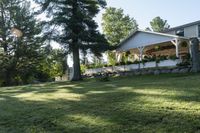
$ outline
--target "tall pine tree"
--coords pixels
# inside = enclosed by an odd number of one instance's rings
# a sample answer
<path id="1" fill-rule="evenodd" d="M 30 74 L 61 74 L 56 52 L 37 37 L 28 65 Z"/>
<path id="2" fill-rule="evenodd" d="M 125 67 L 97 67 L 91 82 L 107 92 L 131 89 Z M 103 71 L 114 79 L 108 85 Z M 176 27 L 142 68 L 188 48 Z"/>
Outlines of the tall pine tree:
<path id="1" fill-rule="evenodd" d="M 46 35 L 50 38 L 60 43 L 61 44 L 73 54 L 73 64 L 74 72 L 73 79 L 74 81 L 81 80 L 80 62 L 80 58 L 79 55 L 80 49 L 87 50 L 85 49 L 90 49 L 93 53 L 98 54 L 100 51 L 105 50 L 108 48 L 106 39 L 97 30 L 98 26 L 96 22 L 94 21 L 94 17 L 97 15 L 100 10 L 100 8 L 105 6 L 106 4 L 105 0 L 34 0 L 43 7 L 40 13 L 46 13 L 49 18 L 49 21 L 46 21 L 45 25 Z"/>

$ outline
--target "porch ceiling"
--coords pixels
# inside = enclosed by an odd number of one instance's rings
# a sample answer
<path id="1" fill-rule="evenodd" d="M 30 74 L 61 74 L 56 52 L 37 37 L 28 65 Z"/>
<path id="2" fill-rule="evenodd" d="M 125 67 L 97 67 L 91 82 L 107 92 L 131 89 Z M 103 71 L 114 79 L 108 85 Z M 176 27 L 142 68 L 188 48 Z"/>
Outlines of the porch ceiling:
<path id="1" fill-rule="evenodd" d="M 143 51 L 144 54 L 150 50 L 155 49 L 156 46 L 160 46 L 164 47 L 169 46 L 173 46 L 174 48 L 174 52 L 175 50 L 175 45 L 174 45 L 170 42 L 165 42 L 157 44 L 146 46 L 145 45 L 145 49 Z M 130 49 L 130 51 L 136 54 L 139 54 L 139 52 L 138 48 L 132 48 L 134 49 Z M 161 52 L 162 52 L 162 50 L 158 50 Z M 165 49 L 168 50 L 170 49 Z M 157 50 L 157 52 L 158 52 L 158 51 Z"/>
<path id="2" fill-rule="evenodd" d="M 115 50 L 119 52 L 122 51 L 126 51 L 137 48 L 142 47 L 150 46 L 155 45 L 163 45 L 170 44 L 168 43 L 177 39 L 179 40 L 183 40 L 188 41 L 188 38 L 178 36 L 174 35 L 160 33 L 154 32 L 150 32 L 138 30 L 129 36 L 128 38 L 121 42 L 121 43 L 117 49 Z"/>

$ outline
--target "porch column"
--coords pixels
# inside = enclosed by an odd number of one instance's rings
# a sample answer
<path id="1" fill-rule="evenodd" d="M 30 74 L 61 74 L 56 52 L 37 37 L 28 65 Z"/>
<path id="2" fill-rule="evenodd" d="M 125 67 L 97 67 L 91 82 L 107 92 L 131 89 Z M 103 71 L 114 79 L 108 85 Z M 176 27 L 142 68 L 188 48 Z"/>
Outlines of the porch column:
<path id="1" fill-rule="evenodd" d="M 145 47 L 143 45 L 142 47 L 138 47 L 139 53 L 139 61 L 141 62 L 142 61 L 143 51 Z M 139 63 L 139 68 L 140 70 L 141 66 L 140 64 L 142 63 Z"/>
<path id="2" fill-rule="evenodd" d="M 117 62 L 120 62 L 121 58 L 121 52 L 117 52 L 116 55 Z"/>
<path id="3" fill-rule="evenodd" d="M 188 47 L 189 45 L 189 51 L 188 49 L 191 59 L 192 57 L 192 52 L 191 41 L 187 41 Z"/>
<path id="4" fill-rule="evenodd" d="M 139 53 L 139 61 L 142 61 L 143 51 L 145 47 L 143 45 L 142 47 L 138 47 Z"/>
<path id="5" fill-rule="evenodd" d="M 181 43 L 179 39 L 176 38 L 175 40 L 171 41 L 175 46 L 176 48 L 176 57 L 179 58 L 179 47 L 180 43 Z"/>
<path id="6" fill-rule="evenodd" d="M 179 50 L 180 40 L 176 39 L 176 57 L 179 58 Z"/>

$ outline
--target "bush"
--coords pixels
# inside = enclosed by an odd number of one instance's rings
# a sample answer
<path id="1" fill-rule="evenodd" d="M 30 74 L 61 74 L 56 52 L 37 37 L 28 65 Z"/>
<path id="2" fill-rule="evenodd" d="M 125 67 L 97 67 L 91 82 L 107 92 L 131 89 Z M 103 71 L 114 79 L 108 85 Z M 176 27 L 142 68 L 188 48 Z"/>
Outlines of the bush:
<path id="1" fill-rule="evenodd" d="M 119 66 L 121 64 L 117 62 L 115 65 L 115 66 Z"/>
<path id="2" fill-rule="evenodd" d="M 191 63 L 187 61 L 185 62 L 183 62 L 176 65 L 179 67 L 186 67 L 191 65 Z"/>
<path id="3" fill-rule="evenodd" d="M 120 65 L 126 65 L 126 63 L 124 62 L 120 62 Z"/>
<path id="4" fill-rule="evenodd" d="M 132 63 L 135 64 L 139 64 L 141 62 L 137 60 L 136 60 Z"/>
<path id="5" fill-rule="evenodd" d="M 82 68 L 83 72 L 85 71 L 83 70 L 89 69 L 93 69 L 98 68 L 107 67 L 109 65 L 105 64 L 107 65 L 101 64 L 91 64 L 87 65 L 83 65 Z"/>
<path id="6" fill-rule="evenodd" d="M 175 56 L 177 55 L 172 55 L 168 57 L 170 58 L 168 59 L 174 60 L 179 59 Z"/>
<path id="7" fill-rule="evenodd" d="M 107 82 L 110 81 L 109 76 L 102 76 L 104 77 L 100 77 L 99 80 L 99 81 L 103 82 Z"/>
<path id="8" fill-rule="evenodd" d="M 160 63 L 161 60 L 158 58 L 154 61 L 157 63 Z"/>
<path id="9" fill-rule="evenodd" d="M 39 71 L 35 74 L 35 78 L 40 82 L 45 82 L 52 81 L 52 80 L 51 76 L 47 73 L 45 72 Z"/>
<path id="10" fill-rule="evenodd" d="M 134 63 L 130 61 L 127 61 L 126 64 L 129 65 Z"/>
<path id="11" fill-rule="evenodd" d="M 105 74 L 99 73 L 96 75 L 95 74 L 95 78 L 97 81 L 106 82 L 110 81 L 109 78 L 109 77 L 108 73 L 103 73 Z"/>
<path id="12" fill-rule="evenodd" d="M 86 72 L 87 66 L 82 64 L 81 65 L 81 72 L 82 74 Z"/>
<path id="13" fill-rule="evenodd" d="M 105 64 L 104 67 L 108 67 L 110 65 Z"/>
<path id="14" fill-rule="evenodd" d="M 163 55 L 159 57 L 160 61 L 167 60 L 167 56 Z"/>
<path id="15" fill-rule="evenodd" d="M 4 80 L 0 79 L 0 87 L 4 86 Z"/>

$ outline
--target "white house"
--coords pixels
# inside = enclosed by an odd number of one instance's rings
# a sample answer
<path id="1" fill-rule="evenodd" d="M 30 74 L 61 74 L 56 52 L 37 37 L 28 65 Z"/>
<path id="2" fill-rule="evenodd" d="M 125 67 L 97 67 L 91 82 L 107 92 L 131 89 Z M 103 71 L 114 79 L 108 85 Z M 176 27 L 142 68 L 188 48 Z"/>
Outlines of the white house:
<path id="1" fill-rule="evenodd" d="M 148 68 L 160 66 L 161 67 L 173 67 L 184 60 L 190 53 L 191 55 L 190 46 L 190 38 L 196 37 L 199 38 L 200 36 L 200 21 L 195 22 L 176 27 L 167 30 L 162 32 L 162 33 L 147 31 L 137 30 L 137 31 L 133 33 L 120 43 L 118 48 L 115 51 L 117 54 L 118 61 L 120 61 L 122 56 L 122 53 L 124 53 L 128 51 L 131 56 L 133 57 L 128 60 L 132 61 L 136 60 L 141 61 L 146 57 L 161 56 L 175 56 L 176 58 L 175 60 L 167 59 L 162 61 L 158 63 L 154 62 L 148 62 L 141 64 L 142 63 L 137 64 L 133 64 L 124 66 L 117 66 L 113 68 L 102 68 L 90 70 L 88 70 L 88 73 L 92 73 L 106 71 L 117 70 L 115 71 L 126 70 L 131 70 L 141 68 Z"/>
<path id="2" fill-rule="evenodd" d="M 176 27 L 167 30 L 160 33 L 156 32 L 146 31 L 139 30 L 133 33 L 127 38 L 123 41 L 121 43 L 117 49 L 116 48 L 116 52 L 121 53 L 124 52 L 129 51 L 140 60 L 145 56 L 152 55 L 152 54 L 157 56 L 160 55 L 167 55 L 169 56 L 175 54 L 178 59 L 182 59 L 186 55 L 191 53 L 190 48 L 190 44 L 189 39 L 195 37 L 199 38 L 200 36 L 200 21 L 196 21 L 196 22 L 191 23 Z M 156 51 L 152 49 L 154 49 L 159 46 L 161 49 Z M 171 64 L 166 64 L 167 67 L 167 65 L 171 66 Z M 118 59 L 120 59 L 120 54 L 119 55 Z M 180 62 L 179 60 L 177 63 Z"/>

